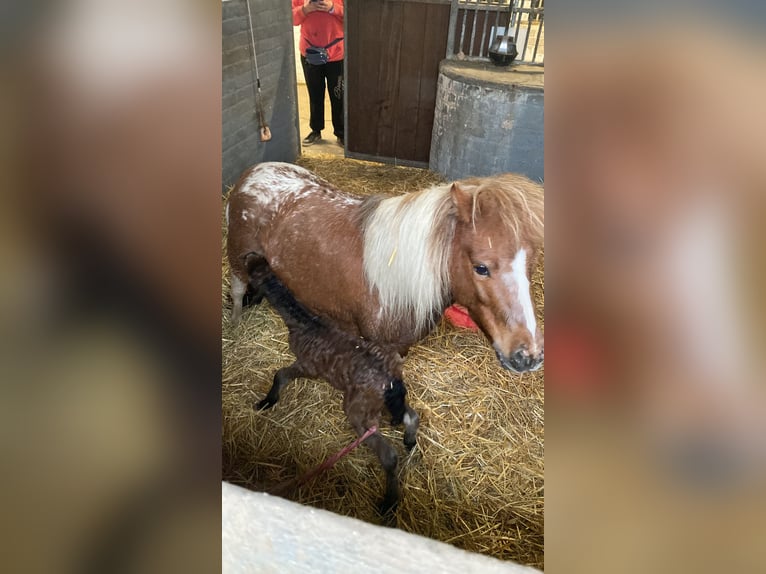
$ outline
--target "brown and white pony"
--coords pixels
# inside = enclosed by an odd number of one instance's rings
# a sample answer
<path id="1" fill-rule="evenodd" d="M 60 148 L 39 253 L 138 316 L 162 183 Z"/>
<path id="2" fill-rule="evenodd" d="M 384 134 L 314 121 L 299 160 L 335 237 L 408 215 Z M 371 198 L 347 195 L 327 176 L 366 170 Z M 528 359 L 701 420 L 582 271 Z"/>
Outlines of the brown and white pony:
<path id="1" fill-rule="evenodd" d="M 394 197 L 359 197 L 347 194 L 301 167 L 284 163 L 262 163 L 246 171 L 230 194 L 227 206 L 228 236 L 227 250 L 231 269 L 232 321 L 238 321 L 249 278 L 243 260 L 249 252 L 260 255 L 300 302 L 317 314 L 331 318 L 340 328 L 404 353 L 433 328 L 446 307 L 456 302 L 464 306 L 491 342 L 502 366 L 517 373 L 538 369 L 544 358 L 543 336 L 536 319 L 530 281 L 544 239 L 543 187 L 522 176 L 510 174 L 464 180 Z"/>

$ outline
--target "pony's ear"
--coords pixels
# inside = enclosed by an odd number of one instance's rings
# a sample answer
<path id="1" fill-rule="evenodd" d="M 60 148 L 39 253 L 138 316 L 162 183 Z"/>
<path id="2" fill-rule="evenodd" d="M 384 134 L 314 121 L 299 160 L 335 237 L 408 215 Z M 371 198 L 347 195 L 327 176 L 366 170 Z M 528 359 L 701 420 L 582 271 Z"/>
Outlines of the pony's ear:
<path id="1" fill-rule="evenodd" d="M 452 183 L 451 192 L 452 201 L 456 208 L 457 215 L 459 220 L 465 223 L 471 222 L 473 209 L 473 196 L 462 189 L 457 183 Z"/>

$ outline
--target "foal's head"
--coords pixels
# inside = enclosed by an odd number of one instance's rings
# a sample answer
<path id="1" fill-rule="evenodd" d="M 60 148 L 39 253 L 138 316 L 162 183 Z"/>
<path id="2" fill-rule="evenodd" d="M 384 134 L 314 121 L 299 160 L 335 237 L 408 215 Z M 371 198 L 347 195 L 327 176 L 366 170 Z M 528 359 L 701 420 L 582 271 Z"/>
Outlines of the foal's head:
<path id="1" fill-rule="evenodd" d="M 521 176 L 506 175 L 482 180 L 470 180 L 460 184 L 453 184 L 451 192 L 457 215 L 457 219 L 450 264 L 450 274 L 453 298 L 468 309 L 472 317 L 490 340 L 503 367 L 516 372 L 533 371 L 541 366 L 544 354 L 543 334 L 536 320 L 534 302 L 531 291 L 531 276 L 536 265 L 543 238 L 543 199 L 541 187 Z"/>
<path id="2" fill-rule="evenodd" d="M 259 287 L 261 283 L 271 275 L 271 270 L 266 259 L 252 252 L 249 252 L 244 257 L 244 261 L 247 272 L 250 279 L 250 283 L 253 288 Z"/>

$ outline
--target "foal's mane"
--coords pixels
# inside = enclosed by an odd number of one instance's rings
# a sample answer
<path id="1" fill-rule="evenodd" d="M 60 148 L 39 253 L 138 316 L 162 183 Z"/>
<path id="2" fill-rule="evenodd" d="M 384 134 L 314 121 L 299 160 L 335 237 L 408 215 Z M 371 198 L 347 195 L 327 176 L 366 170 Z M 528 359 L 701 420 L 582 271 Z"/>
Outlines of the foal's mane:
<path id="1" fill-rule="evenodd" d="M 438 313 L 449 303 L 450 289 L 449 264 L 451 246 L 456 224 L 456 210 L 451 193 L 450 183 L 403 195 L 382 199 L 378 196 L 371 197 L 361 206 L 364 241 L 364 272 L 369 285 L 376 290 L 383 310 L 389 320 L 412 320 L 417 331 L 430 329 L 438 318 Z M 517 244 L 525 244 L 537 247 L 542 244 L 544 223 L 543 216 L 543 187 L 522 176 L 507 174 L 486 178 L 476 178 L 457 182 L 457 186 L 472 197 L 472 221 L 475 230 L 476 221 L 481 218 L 482 209 L 495 210 Z"/>

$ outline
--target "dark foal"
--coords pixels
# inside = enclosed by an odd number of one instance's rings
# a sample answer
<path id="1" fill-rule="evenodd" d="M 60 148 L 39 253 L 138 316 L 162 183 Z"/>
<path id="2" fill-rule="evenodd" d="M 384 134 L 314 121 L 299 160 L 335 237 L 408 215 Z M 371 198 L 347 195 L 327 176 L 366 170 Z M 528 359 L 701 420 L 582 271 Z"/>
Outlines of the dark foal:
<path id="1" fill-rule="evenodd" d="M 325 379 L 335 388 L 343 392 L 343 409 L 355 432 L 360 436 L 373 426 L 379 426 L 382 412 L 384 407 L 390 412 L 392 425 L 405 424 L 404 443 L 409 450 L 415 445 L 419 416 L 406 404 L 406 390 L 401 377 L 401 359 L 395 351 L 386 352 L 379 346 L 343 331 L 325 320 L 315 316 L 300 304 L 272 272 L 264 259 L 252 253 L 244 257 L 253 290 L 253 302 L 258 303 L 264 296 L 283 319 L 289 330 L 289 345 L 297 360 L 293 364 L 277 371 L 271 388 L 266 397 L 258 403 L 258 409 L 270 408 L 278 402 L 281 389 L 292 380 L 300 377 Z M 386 474 L 386 491 L 380 506 L 381 514 L 387 514 L 395 509 L 399 499 L 399 491 L 396 473 L 398 457 L 394 446 L 377 431 L 364 441 L 377 455 Z"/>

